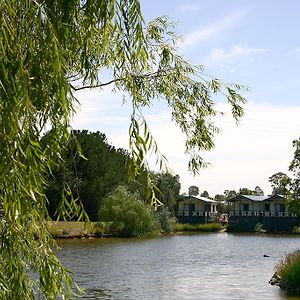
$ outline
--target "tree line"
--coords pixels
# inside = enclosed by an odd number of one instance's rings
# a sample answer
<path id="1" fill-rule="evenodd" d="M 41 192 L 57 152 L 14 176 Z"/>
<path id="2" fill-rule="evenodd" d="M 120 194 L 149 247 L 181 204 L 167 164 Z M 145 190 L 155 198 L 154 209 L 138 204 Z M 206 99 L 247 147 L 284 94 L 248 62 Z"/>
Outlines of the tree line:
<path id="1" fill-rule="evenodd" d="M 63 190 L 66 184 L 69 188 L 73 198 L 78 200 L 83 206 L 90 220 L 95 221 L 99 220 L 99 210 L 105 198 L 119 186 L 124 186 L 131 194 L 138 193 L 140 198 L 146 202 L 147 196 L 147 179 L 149 175 L 156 189 L 156 197 L 164 204 L 164 208 L 169 210 L 172 216 L 174 214 L 176 201 L 179 196 L 180 190 L 180 179 L 178 175 L 174 175 L 167 172 L 155 172 L 140 168 L 138 176 L 132 181 L 127 167 L 132 158 L 127 150 L 115 147 L 108 142 L 106 135 L 100 132 L 90 132 L 86 130 L 72 130 L 72 137 L 69 141 L 62 158 L 63 164 L 55 164 L 49 177 L 46 193 L 48 200 L 48 212 L 52 219 L 57 219 L 59 209 L 62 199 Z M 42 138 L 47 140 L 47 134 Z"/>

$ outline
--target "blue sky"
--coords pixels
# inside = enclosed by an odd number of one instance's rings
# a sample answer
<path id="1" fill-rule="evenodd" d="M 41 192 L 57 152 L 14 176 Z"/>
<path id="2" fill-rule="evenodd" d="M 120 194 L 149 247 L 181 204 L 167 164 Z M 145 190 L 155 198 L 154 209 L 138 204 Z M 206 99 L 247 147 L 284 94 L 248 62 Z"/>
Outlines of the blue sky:
<path id="1" fill-rule="evenodd" d="M 182 53 L 195 64 L 205 64 L 207 72 L 223 80 L 244 83 L 252 88 L 252 92 L 247 99 L 259 102 L 263 101 L 275 103 L 283 103 L 283 98 L 286 104 L 297 104 L 295 89 L 299 87 L 300 81 L 299 75 L 300 67 L 300 44 L 296 34 L 300 24 L 300 2 L 296 0 L 280 1 L 237 1 L 233 0 L 201 1 L 165 1 L 141 1 L 146 21 L 156 17 L 166 15 L 177 24 L 177 32 L 184 37 Z"/>
<path id="2" fill-rule="evenodd" d="M 169 111 L 165 107 L 155 106 L 146 113 L 153 133 L 162 152 L 168 157 L 170 166 L 174 172 L 180 175 L 182 183 L 182 192 L 186 192 L 189 185 L 198 185 L 201 191 L 207 190 L 212 196 L 227 189 L 237 189 L 241 187 L 255 188 L 256 184 L 262 187 L 266 194 L 271 192 L 268 177 L 279 171 L 286 172 L 293 154 L 292 140 L 300 136 L 300 101 L 299 97 L 300 83 L 300 41 L 298 37 L 298 28 L 300 28 L 300 1 L 295 0 L 279 1 L 252 1 L 232 0 L 189 1 L 175 0 L 153 1 L 142 0 L 141 7 L 146 21 L 166 14 L 176 25 L 175 30 L 183 39 L 179 46 L 179 52 L 193 63 L 206 65 L 206 72 L 228 83 L 234 82 L 249 86 L 251 91 L 245 95 L 248 101 L 245 109 L 246 115 L 237 127 L 228 113 L 223 119 L 215 121 L 223 131 L 216 138 L 216 148 L 203 156 L 211 163 L 210 167 L 202 171 L 200 176 L 194 177 L 187 172 L 187 159 L 184 155 L 183 137 L 175 126 L 171 124 Z M 122 95 L 112 93 L 109 88 L 102 91 L 85 91 L 77 94 L 82 105 L 74 119 L 73 126 L 81 129 L 98 130 L 106 134 L 110 142 L 119 147 L 128 148 L 128 129 L 130 114 L 128 104 L 122 104 Z M 227 104 L 217 102 L 221 110 L 228 110 Z"/>

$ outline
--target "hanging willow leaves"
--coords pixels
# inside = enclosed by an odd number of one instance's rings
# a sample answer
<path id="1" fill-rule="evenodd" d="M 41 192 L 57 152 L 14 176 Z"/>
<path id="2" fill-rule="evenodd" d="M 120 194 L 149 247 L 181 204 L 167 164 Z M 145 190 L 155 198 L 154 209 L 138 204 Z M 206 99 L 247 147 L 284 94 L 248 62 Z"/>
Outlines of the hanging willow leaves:
<path id="1" fill-rule="evenodd" d="M 52 250 L 54 242 L 47 230 L 48 213 L 46 207 L 47 200 L 45 195 L 46 179 L 54 163 L 63 163 L 62 154 L 70 137 L 70 119 L 75 111 L 77 90 L 113 85 L 114 89 L 122 91 L 133 105 L 130 135 L 132 155 L 135 160 L 132 174 L 137 174 L 139 166 L 147 168 L 147 153 L 153 152 L 160 167 L 164 167 L 165 159 L 160 153 L 142 113 L 143 107 L 150 105 L 156 97 L 168 103 L 174 121 L 186 136 L 186 151 L 190 156 L 190 169 L 195 173 L 204 163 L 199 151 L 213 148 L 213 136 L 217 131 L 211 119 L 217 114 L 212 96 L 217 93 L 224 94 L 232 108 L 232 114 L 237 120 L 243 113 L 241 106 L 246 100 L 238 93 L 241 86 L 237 85 L 226 87 L 218 80 L 206 75 L 202 66 L 193 66 L 182 58 L 176 51 L 177 38 L 167 18 L 159 18 L 145 26 L 138 0 L 8 0 L 0 2 L 0 180 L 0 203 L 4 215 L 0 224 L 0 299 L 34 299 L 36 294 L 45 299 L 55 299 L 62 294 L 66 300 L 72 293 L 72 280 L 70 274 L 57 259 Z M 80 201 L 71 198 L 66 184 L 60 208 L 62 217 L 74 215 L 83 216 Z M 102 69 L 111 70 L 112 80 L 103 81 L 101 74 Z M 152 188 L 149 194 L 152 205 L 159 205 Z M 50 130 L 45 144 L 41 144 L 41 136 L 46 130 Z"/>

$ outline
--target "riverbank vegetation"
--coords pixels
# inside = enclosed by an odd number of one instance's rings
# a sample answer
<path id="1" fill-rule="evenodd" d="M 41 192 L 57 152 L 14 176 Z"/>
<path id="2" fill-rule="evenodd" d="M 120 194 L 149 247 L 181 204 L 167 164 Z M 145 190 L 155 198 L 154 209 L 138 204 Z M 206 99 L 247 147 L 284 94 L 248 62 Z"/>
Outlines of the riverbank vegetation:
<path id="1" fill-rule="evenodd" d="M 279 262 L 275 268 L 276 272 L 274 276 L 272 277 L 276 279 L 276 282 L 273 283 L 275 284 L 282 288 L 282 289 L 300 294 L 300 251 L 296 251 L 294 252 L 286 255 L 286 257 Z M 272 282 L 272 278 L 271 280 L 270 284 Z"/>
<path id="2" fill-rule="evenodd" d="M 112 231 L 111 228 L 111 224 L 106 222 L 93 222 L 85 223 L 87 222 L 65 221 L 48 221 L 48 228 L 50 233 L 53 238 L 78 238 L 101 237 L 105 237 L 110 236 Z"/>
<path id="3" fill-rule="evenodd" d="M 177 223 L 175 224 L 174 225 L 174 232 L 218 232 L 222 230 L 223 228 L 223 227 L 220 223 L 216 223 L 198 224 L 185 224 Z"/>
<path id="4" fill-rule="evenodd" d="M 207 233 L 214 232 L 218 232 L 224 229 L 221 224 L 214 223 L 210 224 L 182 224 L 176 223 L 172 218 L 162 225 L 154 214 L 154 220 L 152 218 L 153 226 L 139 231 L 135 230 L 124 229 L 122 226 L 118 227 L 112 222 L 90 222 L 90 223 L 71 221 L 52 221 L 48 222 L 49 231 L 53 238 L 57 239 L 66 238 L 95 238 L 118 237 L 133 237 L 156 236 L 167 233 L 197 232 Z"/>
<path id="5" fill-rule="evenodd" d="M 126 187 L 120 186 L 112 193 L 106 197 L 99 211 L 99 219 L 102 221 L 111 223 L 111 228 L 113 235 L 129 237 L 150 235 L 160 231 L 160 226 L 155 218 L 153 209 L 148 205 L 142 201 L 138 193 L 132 193 L 127 190 Z"/>

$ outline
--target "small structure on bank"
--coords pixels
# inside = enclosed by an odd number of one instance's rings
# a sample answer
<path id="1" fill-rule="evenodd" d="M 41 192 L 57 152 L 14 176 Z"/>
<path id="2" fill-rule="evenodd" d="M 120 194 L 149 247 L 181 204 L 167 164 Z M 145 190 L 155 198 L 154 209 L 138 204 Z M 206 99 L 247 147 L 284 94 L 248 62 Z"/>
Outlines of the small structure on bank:
<path id="1" fill-rule="evenodd" d="M 254 231 L 256 226 L 259 224 L 262 228 L 268 232 L 291 232 L 295 226 L 299 226 L 300 222 L 299 218 L 294 213 L 290 212 L 288 207 L 285 202 L 285 198 L 280 195 L 265 196 L 245 195 L 238 195 L 235 197 L 228 200 L 229 215 L 228 222 L 229 229 L 233 231 Z"/>
<path id="2" fill-rule="evenodd" d="M 217 220 L 217 201 L 208 198 L 202 197 L 198 197 L 190 195 L 191 196 L 186 196 L 179 200 L 178 200 L 177 204 L 176 217 L 178 222 L 181 223 L 199 224 L 203 224 Z"/>

